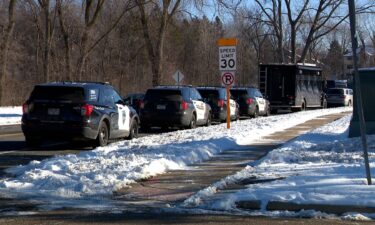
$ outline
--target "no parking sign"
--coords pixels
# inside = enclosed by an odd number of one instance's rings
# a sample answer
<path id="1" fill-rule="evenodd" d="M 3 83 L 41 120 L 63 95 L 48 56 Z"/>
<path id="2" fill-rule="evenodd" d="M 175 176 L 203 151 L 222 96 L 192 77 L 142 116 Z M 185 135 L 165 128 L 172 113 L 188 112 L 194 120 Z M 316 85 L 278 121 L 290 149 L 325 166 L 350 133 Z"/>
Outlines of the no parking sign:
<path id="1" fill-rule="evenodd" d="M 226 86 L 230 86 L 234 85 L 235 77 L 235 76 L 234 72 L 230 71 L 225 71 L 227 72 L 222 72 L 221 79 L 222 85 Z"/>

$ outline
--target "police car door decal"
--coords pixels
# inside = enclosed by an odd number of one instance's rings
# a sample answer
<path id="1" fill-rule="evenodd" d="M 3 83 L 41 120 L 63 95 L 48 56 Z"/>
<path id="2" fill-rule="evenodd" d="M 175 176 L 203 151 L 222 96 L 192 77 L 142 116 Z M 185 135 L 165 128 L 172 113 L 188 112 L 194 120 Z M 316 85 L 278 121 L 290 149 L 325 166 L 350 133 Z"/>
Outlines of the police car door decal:
<path id="1" fill-rule="evenodd" d="M 263 98 L 257 97 L 257 100 L 259 104 L 259 107 L 260 111 L 265 111 L 266 106 L 265 101 Z"/>
<path id="2" fill-rule="evenodd" d="M 230 99 L 230 114 L 231 116 L 235 115 L 236 111 L 235 113 L 236 109 L 236 102 L 234 100 Z"/>
<path id="3" fill-rule="evenodd" d="M 197 120 L 203 120 L 205 115 L 206 108 L 205 107 L 205 103 L 201 101 L 193 100 L 193 104 L 196 109 L 197 115 Z"/>
<path id="4" fill-rule="evenodd" d="M 128 107 L 121 105 L 117 104 L 117 106 L 119 117 L 118 122 L 119 130 L 130 130 L 130 111 Z"/>

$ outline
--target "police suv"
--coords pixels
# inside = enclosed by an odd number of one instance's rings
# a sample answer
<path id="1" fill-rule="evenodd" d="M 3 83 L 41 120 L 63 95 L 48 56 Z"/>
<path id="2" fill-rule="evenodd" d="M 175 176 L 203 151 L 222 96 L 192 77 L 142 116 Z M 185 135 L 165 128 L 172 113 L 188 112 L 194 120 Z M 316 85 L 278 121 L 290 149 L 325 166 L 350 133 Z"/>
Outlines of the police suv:
<path id="1" fill-rule="evenodd" d="M 147 90 L 143 102 L 141 106 L 140 115 L 143 130 L 147 130 L 151 127 L 161 127 L 162 129 L 166 129 L 170 127 L 189 128 L 194 128 L 198 125 L 211 125 L 212 117 L 210 105 L 204 102 L 203 99 L 197 89 L 191 86 L 158 86 Z"/>
<path id="2" fill-rule="evenodd" d="M 86 82 L 54 82 L 37 85 L 35 86 L 29 98 L 23 105 L 22 128 L 27 145 L 33 147 L 39 146 L 43 141 L 48 139 L 69 140 L 91 140 L 94 146 L 105 146 L 110 139 L 121 138 L 126 138 L 130 139 L 137 137 L 140 120 L 137 114 L 133 108 L 126 105 L 115 89 L 110 85 L 106 83 Z"/>

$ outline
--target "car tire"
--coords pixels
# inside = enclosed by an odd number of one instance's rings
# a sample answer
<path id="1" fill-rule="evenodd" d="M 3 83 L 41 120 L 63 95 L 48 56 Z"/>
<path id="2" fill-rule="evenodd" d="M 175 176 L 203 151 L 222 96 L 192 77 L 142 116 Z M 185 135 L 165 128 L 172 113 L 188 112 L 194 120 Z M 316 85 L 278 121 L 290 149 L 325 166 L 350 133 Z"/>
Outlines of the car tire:
<path id="1" fill-rule="evenodd" d="M 349 99 L 348 104 L 347 106 L 349 107 L 352 106 L 352 103 Z"/>
<path id="2" fill-rule="evenodd" d="M 259 115 L 259 109 L 257 105 L 253 115 L 253 118 L 257 118 Z"/>
<path id="3" fill-rule="evenodd" d="M 189 129 L 193 129 L 196 128 L 196 118 L 194 114 L 193 114 L 189 124 L 188 127 Z"/>
<path id="4" fill-rule="evenodd" d="M 271 115 L 271 111 L 270 107 L 267 107 L 265 115 L 267 117 Z"/>
<path id="5" fill-rule="evenodd" d="M 137 120 L 133 120 L 133 121 L 130 127 L 129 136 L 128 135 L 127 139 L 130 140 L 134 138 L 137 138 L 138 137 L 139 129 L 138 123 Z"/>
<path id="6" fill-rule="evenodd" d="M 33 147 L 31 148 L 39 147 L 42 143 L 42 139 L 40 138 L 29 136 L 25 136 L 25 140 L 27 148 L 28 147 Z"/>
<path id="7" fill-rule="evenodd" d="M 324 97 L 322 104 L 322 109 L 324 109 L 328 108 L 328 104 L 326 99 Z"/>
<path id="8" fill-rule="evenodd" d="M 101 122 L 99 127 L 99 131 L 96 140 L 96 146 L 106 146 L 108 144 L 109 138 L 108 126 L 107 125 L 105 122 Z"/>
<path id="9" fill-rule="evenodd" d="M 206 124 L 206 126 L 210 126 L 212 122 L 212 118 L 211 113 L 208 113 Z"/>

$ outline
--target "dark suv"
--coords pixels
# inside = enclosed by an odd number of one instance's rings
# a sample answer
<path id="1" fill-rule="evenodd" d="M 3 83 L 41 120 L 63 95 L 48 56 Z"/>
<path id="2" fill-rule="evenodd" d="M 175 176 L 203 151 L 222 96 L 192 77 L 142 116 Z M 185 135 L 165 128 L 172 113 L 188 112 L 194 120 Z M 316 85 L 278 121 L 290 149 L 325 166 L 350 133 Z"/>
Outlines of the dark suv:
<path id="1" fill-rule="evenodd" d="M 226 121 L 227 115 L 227 97 L 226 88 L 222 87 L 197 87 L 197 89 L 206 102 L 211 106 L 212 112 L 212 119 L 215 121 L 222 122 Z M 230 99 L 230 116 L 231 120 L 235 120 L 239 119 L 239 107 L 237 103 L 232 99 Z"/>
<path id="2" fill-rule="evenodd" d="M 138 114 L 140 109 L 143 99 L 145 95 L 144 93 L 130 93 L 132 94 L 128 94 L 125 98 L 124 96 L 124 100 L 126 104 L 131 106 L 135 109 Z"/>
<path id="3" fill-rule="evenodd" d="M 93 140 L 94 146 L 103 146 L 107 145 L 109 139 L 126 137 L 130 139 L 138 135 L 139 119 L 137 114 L 133 108 L 126 105 L 120 96 L 114 88 L 108 84 L 104 83 L 62 82 L 53 82 L 35 86 L 29 98 L 23 105 L 22 128 L 28 146 L 35 147 L 40 145 L 43 140 L 49 139 L 88 140 Z"/>
<path id="4" fill-rule="evenodd" d="M 194 128 L 198 125 L 211 125 L 211 107 L 205 103 L 196 88 L 189 86 L 159 86 L 147 90 L 140 112 L 140 116 L 142 123 L 142 129 L 147 130 L 151 127 L 160 127 L 166 129 L 170 127 Z"/>
<path id="5" fill-rule="evenodd" d="M 260 115 L 266 116 L 270 115 L 270 108 L 269 101 L 263 97 L 263 96 L 257 88 L 249 87 L 233 87 L 230 91 L 232 96 L 236 100 L 239 105 L 240 111 L 240 115 L 243 116 L 248 116 L 256 118 Z"/>

